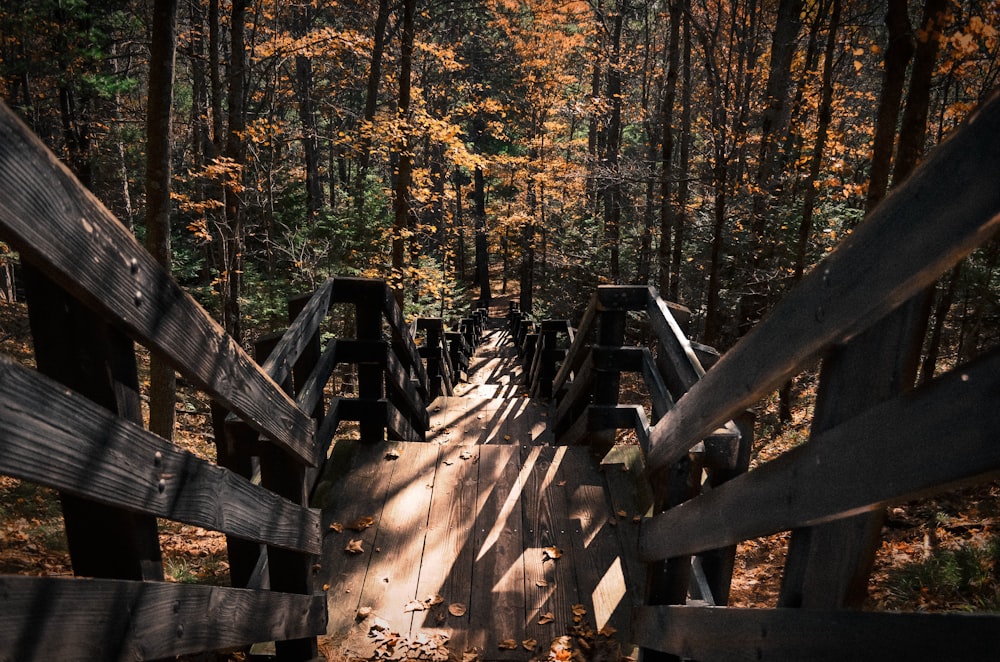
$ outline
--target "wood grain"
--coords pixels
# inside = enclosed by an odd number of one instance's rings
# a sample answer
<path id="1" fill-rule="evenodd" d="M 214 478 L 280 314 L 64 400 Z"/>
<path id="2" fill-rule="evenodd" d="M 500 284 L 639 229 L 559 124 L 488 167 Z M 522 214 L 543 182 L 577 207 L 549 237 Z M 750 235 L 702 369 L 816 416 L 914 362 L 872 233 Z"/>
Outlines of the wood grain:
<path id="1" fill-rule="evenodd" d="M 163 658 L 207 650 L 230 648 L 261 641 L 290 639 L 318 635 L 324 631 L 326 616 L 323 596 L 288 594 L 219 587 L 139 581 L 0 576 L 0 607 L 5 615 L 0 621 L 0 649 L 7 660 L 139 660 Z"/>
<path id="2" fill-rule="evenodd" d="M 994 351 L 967 367 L 960 368 L 922 388 L 878 405 L 849 421 L 818 435 L 814 440 L 687 503 L 656 516 L 643 529 L 640 548 L 645 560 L 656 560 L 720 547 L 753 537 L 836 519 L 880 507 L 884 502 L 910 499 L 967 480 L 1000 471 L 1000 446 L 994 442 L 1000 424 L 1000 351 Z"/>
<path id="3" fill-rule="evenodd" d="M 671 606 L 637 608 L 633 622 L 636 643 L 647 648 L 705 661 L 780 660 L 795 662 L 802 660 L 839 662 L 846 659 L 879 661 L 987 660 L 1000 658 L 1000 639 L 996 636 L 1000 623 L 1000 615 L 877 613 L 845 610 L 759 609 Z"/>
<path id="4" fill-rule="evenodd" d="M 39 374 L 0 357 L 0 472 L 104 503 L 204 527 L 246 539 L 314 553 L 319 553 L 319 514 L 281 498 L 224 469 L 180 449 L 135 424 L 119 418 Z"/>

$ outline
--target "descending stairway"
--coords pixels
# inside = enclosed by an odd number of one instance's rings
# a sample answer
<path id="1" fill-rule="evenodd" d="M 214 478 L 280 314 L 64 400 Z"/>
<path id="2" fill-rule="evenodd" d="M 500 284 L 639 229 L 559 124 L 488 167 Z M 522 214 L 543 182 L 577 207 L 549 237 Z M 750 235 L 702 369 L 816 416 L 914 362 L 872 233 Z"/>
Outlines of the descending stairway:
<path id="1" fill-rule="evenodd" d="M 635 556 L 639 502 L 628 465 L 634 458 L 629 452 L 619 452 L 614 464 L 600 464 L 585 447 L 556 447 L 548 423 L 548 404 L 526 396 L 514 347 L 497 323 L 487 333 L 470 366 L 468 383 L 459 384 L 455 396 L 437 398 L 430 406 L 431 426 L 426 443 L 339 441 L 314 505 L 323 508 L 323 526 L 328 527 L 319 574 L 329 597 L 329 638 L 323 643 L 331 659 L 376 659 L 382 656 L 418 655 L 418 659 L 463 659 L 463 653 L 475 651 L 479 660 L 525 660 L 548 651 L 551 640 L 575 632 L 617 658 L 645 575 Z"/>

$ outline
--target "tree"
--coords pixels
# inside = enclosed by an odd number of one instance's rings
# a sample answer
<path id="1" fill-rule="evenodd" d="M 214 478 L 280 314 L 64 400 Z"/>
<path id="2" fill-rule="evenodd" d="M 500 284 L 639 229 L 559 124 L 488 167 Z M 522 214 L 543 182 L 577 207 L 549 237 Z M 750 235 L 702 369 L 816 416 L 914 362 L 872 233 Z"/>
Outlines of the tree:
<path id="1" fill-rule="evenodd" d="M 147 127 L 146 214 L 146 248 L 155 259 L 169 271 L 171 267 L 170 222 L 171 200 L 171 124 L 176 37 L 177 0 L 155 0 L 153 8 L 152 34 L 148 91 Z M 150 430 L 169 440 L 173 434 L 176 384 L 173 367 L 154 352 L 150 358 Z"/>

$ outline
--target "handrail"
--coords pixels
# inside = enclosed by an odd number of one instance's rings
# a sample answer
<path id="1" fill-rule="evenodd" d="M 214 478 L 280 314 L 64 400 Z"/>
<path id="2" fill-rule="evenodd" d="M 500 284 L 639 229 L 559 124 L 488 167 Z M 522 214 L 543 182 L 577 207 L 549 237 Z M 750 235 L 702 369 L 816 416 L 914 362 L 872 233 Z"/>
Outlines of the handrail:
<path id="1" fill-rule="evenodd" d="M 5 105 L 0 103 L 0 180 L 8 182 L 0 199 L 0 235 L 62 287 L 77 296 L 113 324 L 119 325 L 168 360 L 183 376 L 219 400 L 274 443 L 308 463 L 314 460 L 308 441 L 314 428 L 311 419 L 224 331 L 138 243 L 133 235 L 100 203 Z"/>
<path id="2" fill-rule="evenodd" d="M 994 235 L 1000 225 L 1000 187 L 982 183 L 997 180 L 984 173 L 1000 174 L 1000 95 L 995 95 L 970 121 L 932 151 L 924 163 L 868 216 L 838 249 L 812 270 L 769 314 L 723 358 L 653 430 L 650 471 L 661 471 L 681 456 L 704 435 L 792 377 L 823 350 L 854 337 L 933 282 L 967 254 Z"/>

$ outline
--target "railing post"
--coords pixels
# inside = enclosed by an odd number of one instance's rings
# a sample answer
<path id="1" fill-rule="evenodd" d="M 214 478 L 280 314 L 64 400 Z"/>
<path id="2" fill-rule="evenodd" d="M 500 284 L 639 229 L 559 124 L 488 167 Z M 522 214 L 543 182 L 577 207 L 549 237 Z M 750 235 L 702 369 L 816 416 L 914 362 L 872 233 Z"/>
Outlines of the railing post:
<path id="1" fill-rule="evenodd" d="M 624 344 L 625 336 L 626 314 L 625 310 L 606 309 L 599 312 L 599 324 L 597 342 L 598 346 L 618 348 Z M 593 404 L 599 406 L 614 406 L 618 404 L 621 377 L 620 371 L 597 369 L 594 390 Z M 594 452 L 604 454 L 614 445 L 615 430 L 588 433 L 589 442 Z"/>
<path id="2" fill-rule="evenodd" d="M 358 340 L 371 341 L 383 341 L 382 296 L 359 297 L 356 306 L 356 336 Z M 379 363 L 358 363 L 358 400 L 376 402 L 385 396 L 383 369 Z M 365 441 L 380 441 L 384 439 L 385 421 L 374 417 L 363 416 L 359 422 L 360 438 Z"/>
<path id="3" fill-rule="evenodd" d="M 35 268 L 25 263 L 24 280 L 37 367 L 39 371 L 127 420 L 142 426 L 139 390 L 134 349 L 132 341 L 96 316 Z M 156 519 L 90 501 L 64 493 L 60 494 L 70 557 L 75 574 L 95 577 L 142 580 L 163 580 L 163 571 Z"/>

